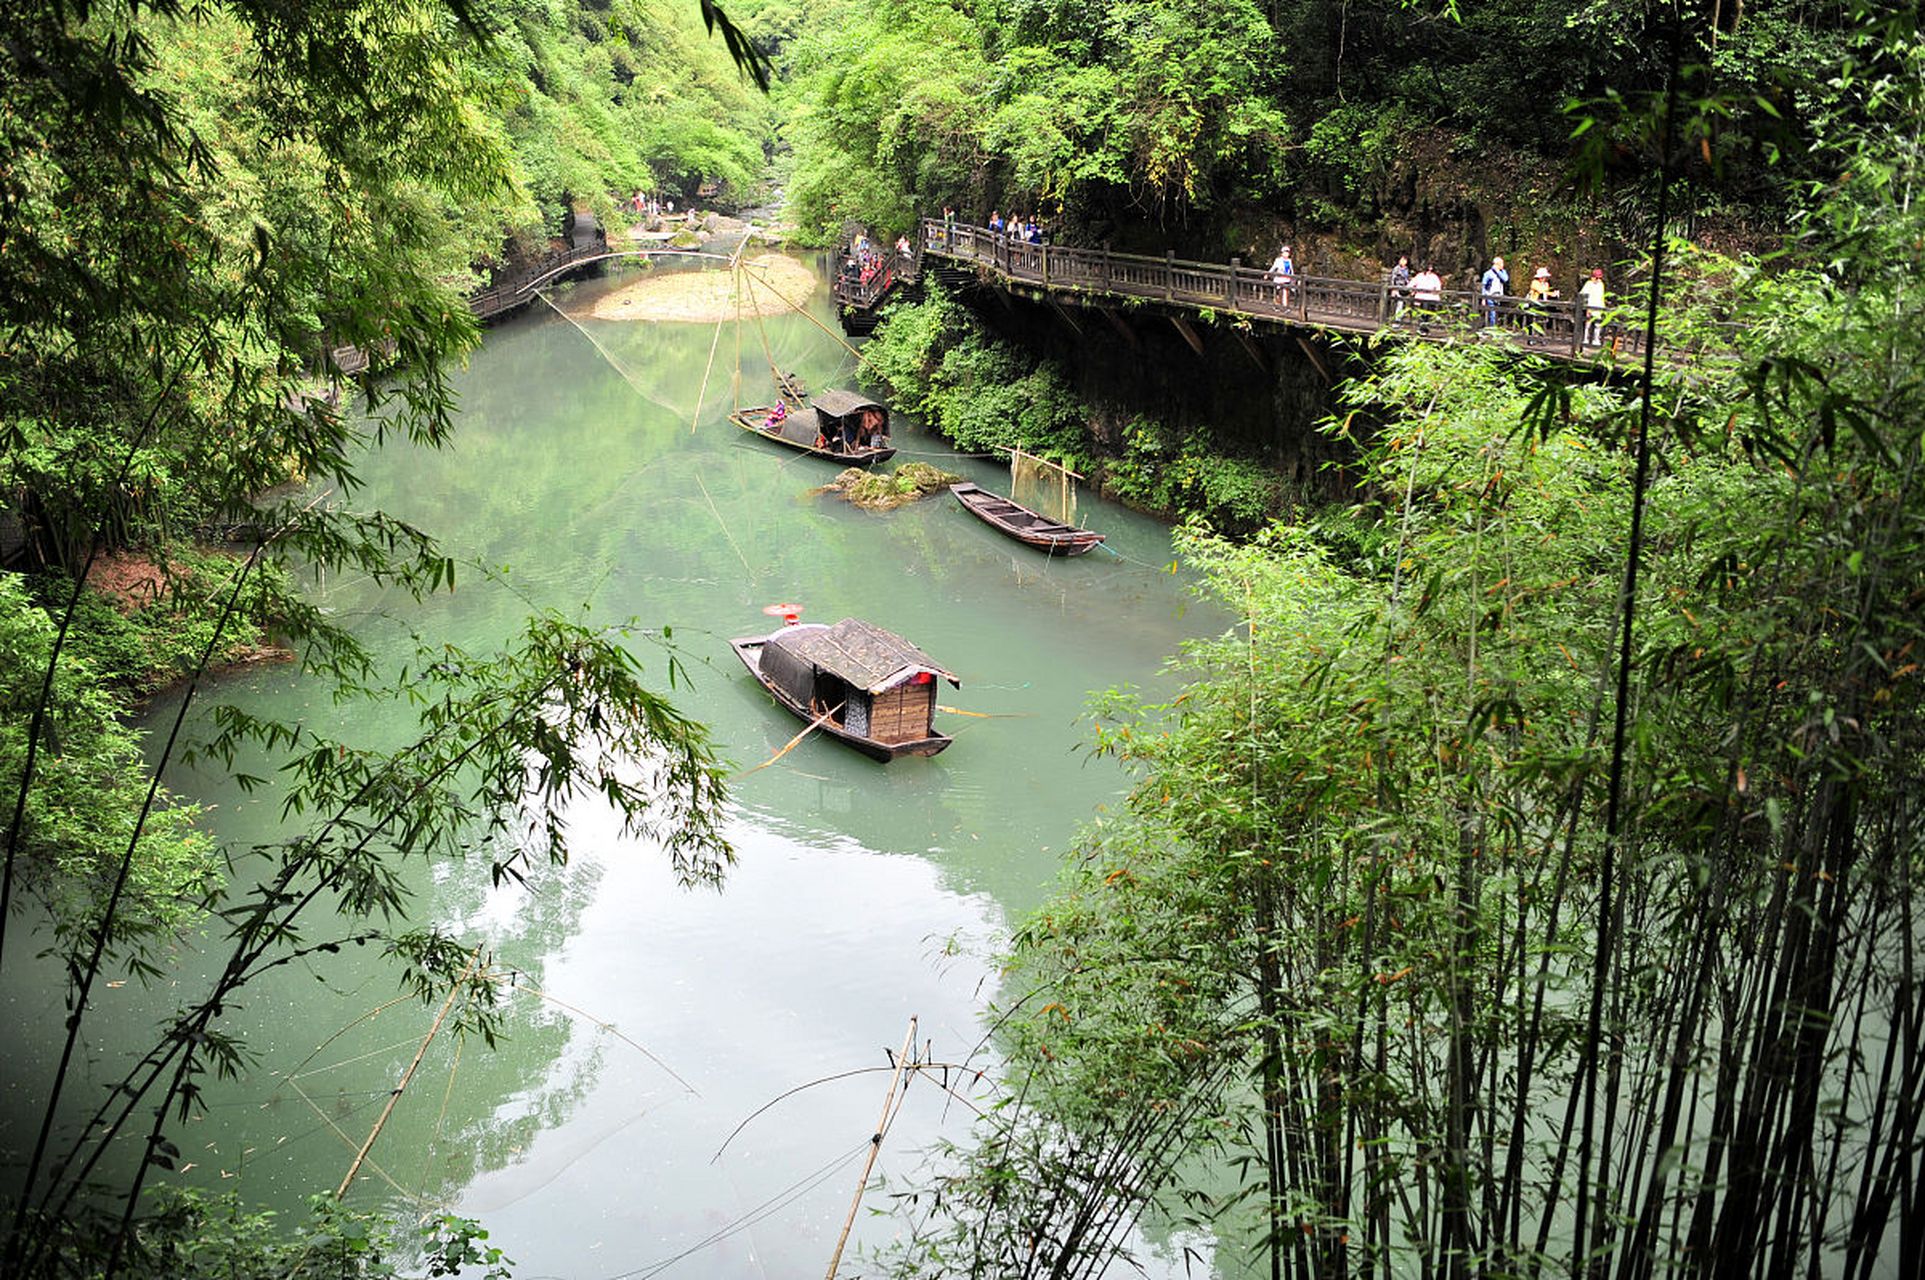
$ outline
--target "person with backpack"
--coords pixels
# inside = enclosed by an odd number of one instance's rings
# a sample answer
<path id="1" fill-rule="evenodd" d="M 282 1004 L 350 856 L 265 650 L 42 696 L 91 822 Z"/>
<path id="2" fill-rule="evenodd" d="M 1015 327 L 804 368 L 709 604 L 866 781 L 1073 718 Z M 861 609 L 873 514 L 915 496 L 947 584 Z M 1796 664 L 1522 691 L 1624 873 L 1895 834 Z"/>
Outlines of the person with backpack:
<path id="1" fill-rule="evenodd" d="M 1390 272 L 1388 280 L 1392 309 L 1391 319 L 1396 322 L 1403 317 L 1409 296 L 1412 275 L 1408 255 L 1400 255 Z"/>

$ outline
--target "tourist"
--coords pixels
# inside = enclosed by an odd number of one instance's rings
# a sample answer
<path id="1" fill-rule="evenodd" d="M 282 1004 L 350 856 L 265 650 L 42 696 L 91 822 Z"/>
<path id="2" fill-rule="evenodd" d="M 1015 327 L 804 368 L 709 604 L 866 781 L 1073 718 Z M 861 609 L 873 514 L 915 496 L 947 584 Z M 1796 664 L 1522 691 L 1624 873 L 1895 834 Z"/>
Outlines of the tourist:
<path id="1" fill-rule="evenodd" d="M 1540 266 L 1536 270 L 1527 291 L 1526 300 L 1527 311 L 1530 317 L 1528 327 L 1531 335 L 1527 340 L 1528 345 L 1538 345 L 1538 336 L 1544 328 L 1543 319 L 1546 308 L 1550 302 L 1560 296 L 1559 291 L 1552 286 L 1550 269 L 1546 266 Z"/>
<path id="2" fill-rule="evenodd" d="M 1394 305 L 1392 320 L 1401 320 L 1406 308 L 1406 301 L 1409 296 L 1412 275 L 1408 255 L 1400 255 L 1389 274 L 1389 282 L 1390 295 Z"/>
<path id="3" fill-rule="evenodd" d="M 1270 269 L 1269 275 L 1276 285 L 1276 294 L 1278 305 L 1287 308 L 1291 301 L 1288 285 L 1290 278 L 1294 276 L 1294 267 L 1291 248 L 1287 244 L 1282 246 Z"/>
<path id="4" fill-rule="evenodd" d="M 1004 221 L 999 211 L 993 209 L 987 223 L 988 228 L 993 234 L 1001 235 L 1005 226 Z"/>
<path id="5" fill-rule="evenodd" d="M 1033 219 L 1027 223 L 1026 236 L 1027 243 L 1034 245 L 1041 245 L 1043 241 L 1043 236 L 1040 224 Z"/>
<path id="6" fill-rule="evenodd" d="M 1443 287 L 1443 279 L 1428 262 L 1411 280 L 1411 293 L 1415 311 L 1419 319 L 1418 328 L 1420 333 L 1427 334 L 1429 330 L 1428 321 L 1435 315 Z"/>
<path id="7" fill-rule="evenodd" d="M 1583 344 L 1589 346 L 1601 345 L 1602 337 L 1603 313 L 1605 309 L 1604 271 L 1595 267 L 1579 291 L 1579 297 L 1583 307 Z"/>
<path id="8" fill-rule="evenodd" d="M 913 259 L 911 244 L 907 236 L 904 234 L 899 236 L 896 246 L 898 254 L 905 259 Z"/>
<path id="9" fill-rule="evenodd" d="M 1493 257 L 1490 267 L 1483 274 L 1480 287 L 1483 301 L 1484 323 L 1486 327 L 1496 326 L 1500 301 L 1505 296 L 1510 277 L 1502 257 Z"/>

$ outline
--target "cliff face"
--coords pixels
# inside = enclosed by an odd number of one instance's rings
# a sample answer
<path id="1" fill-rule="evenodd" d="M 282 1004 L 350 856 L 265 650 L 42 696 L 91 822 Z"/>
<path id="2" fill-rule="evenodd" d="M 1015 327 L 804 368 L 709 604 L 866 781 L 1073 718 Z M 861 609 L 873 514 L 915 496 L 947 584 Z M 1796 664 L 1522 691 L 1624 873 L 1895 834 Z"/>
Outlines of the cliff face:
<path id="1" fill-rule="evenodd" d="M 1090 432 L 1103 454 L 1123 454 L 1127 429 L 1146 422 L 1175 439 L 1199 430 L 1224 452 L 1257 460 L 1297 486 L 1307 488 L 1329 483 L 1322 464 L 1342 459 L 1342 450 L 1315 428 L 1336 409 L 1332 385 L 1343 378 L 1357 357 L 1314 337 L 1234 329 L 1227 321 L 1177 320 L 1139 308 L 1095 308 L 1026 300 L 985 286 L 966 295 L 977 315 L 996 334 L 1066 369 L 1076 393 L 1092 407 Z"/>

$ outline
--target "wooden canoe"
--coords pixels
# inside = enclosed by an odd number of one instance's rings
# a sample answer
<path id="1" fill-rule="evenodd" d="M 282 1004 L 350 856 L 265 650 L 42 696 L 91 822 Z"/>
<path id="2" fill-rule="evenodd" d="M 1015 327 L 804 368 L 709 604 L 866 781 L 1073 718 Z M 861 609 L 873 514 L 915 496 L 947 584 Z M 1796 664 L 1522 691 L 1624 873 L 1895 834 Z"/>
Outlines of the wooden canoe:
<path id="1" fill-rule="evenodd" d="M 1008 499 L 989 492 L 972 483 L 962 482 L 951 486 L 951 491 L 964 508 L 1006 536 L 1053 555 L 1075 556 L 1084 554 L 1106 539 L 1103 534 L 1054 521 Z"/>
<path id="2" fill-rule="evenodd" d="M 773 406 L 756 406 L 735 411 L 729 415 L 730 421 L 746 432 L 811 456 L 837 462 L 847 466 L 867 466 L 892 458 L 896 451 L 891 445 L 849 450 L 815 446 L 819 428 L 810 414 L 792 411 L 784 421 L 771 428 L 766 421 Z"/>
<path id="3" fill-rule="evenodd" d="M 805 723 L 812 724 L 821 720 L 816 730 L 836 739 L 872 758 L 885 763 L 906 755 L 933 756 L 947 748 L 954 741 L 951 736 L 933 732 L 929 737 L 905 741 L 887 742 L 851 730 L 832 718 L 821 719 L 824 709 L 806 706 L 763 671 L 760 657 L 770 637 L 733 638 L 730 643 L 734 652 L 757 681 L 776 701 Z"/>

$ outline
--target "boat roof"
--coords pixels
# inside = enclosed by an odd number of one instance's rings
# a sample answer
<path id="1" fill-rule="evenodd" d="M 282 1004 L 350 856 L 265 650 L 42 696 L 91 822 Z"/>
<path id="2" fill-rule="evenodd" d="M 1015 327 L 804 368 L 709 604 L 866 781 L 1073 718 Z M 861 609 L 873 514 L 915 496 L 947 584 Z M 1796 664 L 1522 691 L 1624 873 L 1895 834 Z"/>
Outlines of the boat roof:
<path id="1" fill-rule="evenodd" d="M 959 686 L 958 679 L 905 639 L 865 621 L 849 618 L 832 625 L 808 624 L 786 627 L 770 635 L 766 641 L 872 694 L 881 693 L 923 672 L 943 678 Z"/>
<path id="2" fill-rule="evenodd" d="M 813 398 L 812 404 L 822 415 L 833 418 L 842 418 L 869 408 L 874 408 L 887 414 L 887 407 L 850 391 L 832 388 L 820 391 Z"/>

